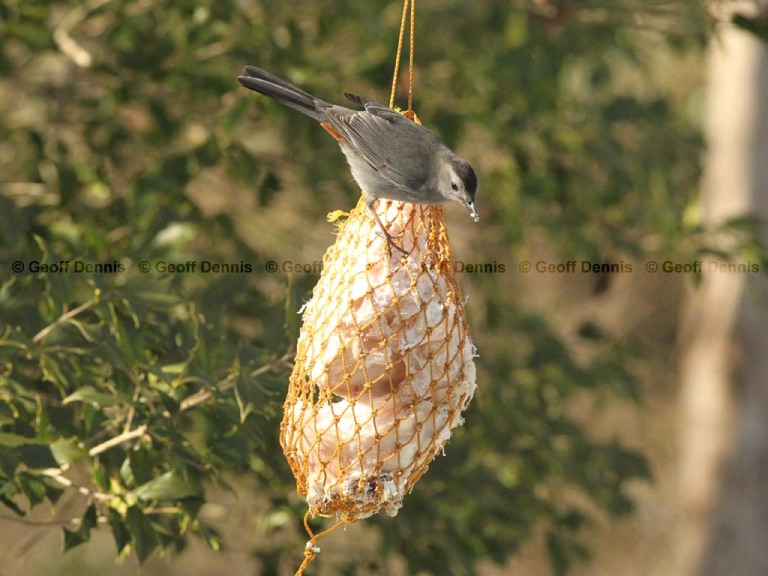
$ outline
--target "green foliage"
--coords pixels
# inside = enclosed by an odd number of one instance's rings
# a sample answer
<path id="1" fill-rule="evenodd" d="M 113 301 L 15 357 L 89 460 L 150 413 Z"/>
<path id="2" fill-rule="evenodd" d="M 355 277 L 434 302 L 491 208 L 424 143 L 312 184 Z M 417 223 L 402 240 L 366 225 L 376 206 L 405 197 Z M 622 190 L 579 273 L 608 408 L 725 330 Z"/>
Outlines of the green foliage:
<path id="1" fill-rule="evenodd" d="M 260 318 L 270 310 L 254 283 L 243 282 L 244 275 L 190 276 L 158 272 L 158 262 L 182 262 L 195 253 L 215 262 L 257 258 L 232 232 L 231 222 L 205 218 L 185 196 L 186 188 L 205 168 L 225 163 L 223 151 L 242 105 L 221 116 L 210 114 L 222 93 L 231 87 L 232 73 L 217 66 L 197 66 L 194 60 L 179 58 L 194 40 L 199 48 L 226 39 L 229 26 L 214 6 L 170 6 L 157 13 L 130 2 L 83 4 L 81 28 L 99 22 L 96 44 L 84 46 L 99 55 L 87 71 L 56 55 L 49 27 L 62 18 L 56 7 L 23 3 L 7 8 L 1 40 L 12 78 L 26 58 L 34 61 L 24 72 L 26 96 L 39 106 L 39 114 L 20 127 L 10 127 L 11 110 L 1 118 L 3 140 L 15 148 L 13 162 L 3 164 L 7 180 L 25 185 L 22 195 L 3 194 L 1 317 L 5 323 L 0 340 L 0 411 L 2 415 L 2 502 L 20 516 L 46 499 L 54 503 L 66 489 L 79 491 L 90 504 L 76 530 L 64 528 L 64 550 L 88 542 L 97 517 L 107 519 L 120 555 L 133 550 L 142 562 L 157 548 L 182 548 L 189 535 L 197 535 L 217 547 L 216 531 L 197 518 L 208 484 L 228 485 L 221 474 L 250 470 L 254 459 L 266 456 L 264 431 L 275 427 L 278 409 L 277 378 L 262 369 L 273 365 L 284 379 L 286 368 L 274 360 L 289 347 L 284 337 L 250 347 L 226 329 L 222 312 L 231 313 L 248 302 L 253 316 Z M 204 304 L 217 296 L 226 296 L 232 308 L 222 311 Z M 9 277 L 12 261 L 24 262 L 24 270 Z M 80 272 L 79 268 L 105 266 L 107 273 Z M 81 487 L 70 478 L 84 474 L 91 480 Z M 193 122 L 198 122 L 196 137 L 183 136 Z M 265 327 L 279 335 L 280 322 Z M 142 271 L 139 262 L 151 263 L 151 272 Z"/>
<path id="2" fill-rule="evenodd" d="M 126 273 L 107 285 L 100 276 L 40 274 L 14 277 L 6 287 L 6 315 L 24 322 L 29 330 L 8 326 L 0 341 L 4 364 L 0 410 L 6 415 L 1 436 L 3 502 L 19 515 L 25 514 L 16 497 L 24 494 L 31 508 L 47 499 L 54 504 L 65 487 L 75 487 L 65 473 L 86 463 L 93 485 L 79 488 L 91 503 L 77 530 L 64 529 L 64 550 L 88 542 L 97 515 L 108 519 L 120 552 L 130 543 L 142 561 L 158 546 L 181 546 L 188 533 L 200 535 L 211 529 L 196 519 L 206 484 L 222 482 L 222 472 L 249 470 L 252 457 L 264 449 L 262 427 L 274 424 L 276 391 L 255 376 L 270 361 L 266 352 L 227 343 L 222 328 L 207 321 L 195 307 L 172 296 L 167 279 L 149 280 Z M 45 249 L 40 260 L 47 261 L 49 251 Z"/>
<path id="3" fill-rule="evenodd" d="M 297 230 L 318 226 L 325 211 L 350 207 L 357 195 L 334 143 L 311 123 L 239 89 L 234 77 L 247 62 L 270 69 L 331 100 L 348 88 L 386 101 L 400 13 L 399 3 L 332 0 L 295 5 L 277 0 L 176 2 L 94 1 L 7 2 L 0 5 L 0 346 L 0 502 L 15 516 L 66 497 L 82 500 L 83 513 L 63 530 L 64 550 L 88 542 L 94 529 L 111 530 L 119 557 L 133 552 L 142 562 L 158 550 L 182 550 L 192 535 L 216 549 L 227 544 L 199 513 L 214 485 L 227 489 L 239 474 L 257 484 L 267 531 L 281 538 L 254 545 L 265 575 L 300 557 L 302 511 L 276 440 L 288 368 L 283 359 L 298 334 L 297 310 L 308 297 L 315 277 L 263 274 L 264 262 L 281 257 L 254 219 L 292 193 L 294 202 L 281 204 Z M 672 54 L 700 50 L 706 22 L 696 3 L 585 2 L 579 4 L 490 0 L 425 4 L 417 16 L 417 112 L 452 145 L 462 146 L 481 174 L 483 224 L 471 256 L 479 262 L 500 260 L 520 250 L 528 233 L 542 233 L 564 256 L 601 260 L 641 255 L 650 236 L 660 251 L 671 250 L 692 233 L 682 222 L 695 190 L 702 139 L 674 97 L 653 87 L 659 75 L 652 53 L 661 46 Z M 338 565 L 339 574 L 371 573 L 383 566 L 386 554 L 402 556 L 410 573 L 475 574 L 482 559 L 502 563 L 542 529 L 554 571 L 561 575 L 587 554 L 580 536 L 597 509 L 616 516 L 632 510 L 626 484 L 651 476 L 642 456 L 612 438 L 598 439 L 570 408 L 577 397 L 639 399 L 635 370 L 642 360 L 637 343 L 616 341 L 593 323 L 581 326 L 577 345 L 558 331 L 556 315 L 527 311 L 516 275 L 462 278 L 480 297 L 469 303 L 470 324 L 479 349 L 479 394 L 467 415 L 468 424 L 407 499 L 399 518 L 370 521 L 382 536 L 382 556 Z M 251 273 L 171 272 L 161 263 L 248 262 Z M 227 211 L 215 205 L 235 188 L 248 190 Z M 254 206 L 238 205 L 252 195 Z"/>

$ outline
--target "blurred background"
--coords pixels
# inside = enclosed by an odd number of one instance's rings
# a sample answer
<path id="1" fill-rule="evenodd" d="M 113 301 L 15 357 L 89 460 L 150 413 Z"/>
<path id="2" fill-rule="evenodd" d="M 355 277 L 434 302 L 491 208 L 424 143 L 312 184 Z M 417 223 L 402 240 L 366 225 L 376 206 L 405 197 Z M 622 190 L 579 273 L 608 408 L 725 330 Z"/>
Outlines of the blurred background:
<path id="1" fill-rule="evenodd" d="M 420 0 L 416 13 L 414 108 L 423 122 L 474 165 L 480 179 L 478 226 L 456 205 L 444 210 L 478 356 L 478 390 L 461 427 L 409 496 L 397 518 L 375 517 L 325 537 L 309 574 L 572 575 L 767 575 L 768 363 L 764 231 L 759 223 L 768 203 L 768 16 L 763 3 L 644 0 Z M 302 519 L 305 509 L 278 444 L 279 421 L 303 304 L 310 298 L 324 252 L 336 238 L 325 214 L 354 207 L 359 195 L 336 144 L 316 123 L 240 87 L 235 78 L 246 63 L 265 68 L 334 103 L 348 90 L 387 103 L 403 3 L 389 1 L 165 0 L 16 1 L 0 3 L 0 575 L 177 574 L 285 575 L 298 568 L 306 539 Z M 165 267 L 190 261 L 242 265 L 242 274 Z M 406 106 L 408 77 L 403 73 L 397 103 Z"/>

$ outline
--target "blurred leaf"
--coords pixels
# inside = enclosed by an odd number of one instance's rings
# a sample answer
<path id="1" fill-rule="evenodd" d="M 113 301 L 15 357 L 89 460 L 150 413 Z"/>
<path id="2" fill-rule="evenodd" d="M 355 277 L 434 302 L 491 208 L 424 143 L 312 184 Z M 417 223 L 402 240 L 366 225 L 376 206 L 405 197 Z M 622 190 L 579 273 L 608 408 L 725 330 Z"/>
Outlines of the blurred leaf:
<path id="1" fill-rule="evenodd" d="M 90 533 L 92 528 L 96 528 L 97 524 L 97 516 L 95 504 L 90 504 L 86 510 L 82 518 L 80 525 L 77 530 L 70 530 L 66 528 L 63 529 L 63 551 L 65 552 L 73 548 L 90 541 Z"/>
<path id="2" fill-rule="evenodd" d="M 115 509 L 109 507 L 107 515 L 108 521 L 115 541 L 118 557 L 122 554 L 126 548 L 132 541 L 131 533 L 125 520 Z"/>
<path id="3" fill-rule="evenodd" d="M 65 552 L 89 541 L 90 539 L 90 531 L 84 531 L 82 527 L 74 531 L 63 527 L 63 551 Z"/>
<path id="4" fill-rule="evenodd" d="M 579 327 L 578 334 L 582 339 L 598 342 L 606 341 L 606 335 L 602 329 L 598 325 L 593 322 L 585 322 Z"/>
<path id="5" fill-rule="evenodd" d="M 26 496 L 30 504 L 30 508 L 33 508 L 45 500 L 47 491 L 44 483 L 38 478 L 25 472 L 17 477 L 21 492 Z"/>
<path id="6" fill-rule="evenodd" d="M 282 184 L 277 174 L 271 171 L 267 171 L 262 181 L 259 191 L 259 201 L 262 206 L 267 206 L 271 204 L 274 197 L 282 188 Z"/>
<path id="7" fill-rule="evenodd" d="M 134 548 L 140 563 L 144 563 L 158 545 L 158 540 L 156 532 L 150 521 L 138 506 L 131 506 L 127 509 L 126 518 L 126 523 L 132 539 Z"/>
<path id="8" fill-rule="evenodd" d="M 137 497 L 143 500 L 178 500 L 186 498 L 200 496 L 202 492 L 198 486 L 174 472 L 169 471 L 139 487 L 136 492 Z"/>
<path id="9" fill-rule="evenodd" d="M 24 437 L 19 435 L 8 433 L 0 433 L 0 446 L 11 449 L 5 453 L 9 456 L 14 455 L 6 463 L 4 468 L 7 474 L 12 474 L 11 466 L 15 466 L 10 462 L 22 463 L 31 468 L 46 468 L 58 466 L 54 458 L 49 445 L 38 440 Z"/>
<path id="10" fill-rule="evenodd" d="M 26 512 L 15 503 L 15 498 L 19 492 L 19 490 L 15 482 L 7 481 L 3 482 L 0 478 L 0 502 L 15 514 L 20 517 L 26 516 Z"/>
<path id="11" fill-rule="evenodd" d="M 72 437 L 70 438 L 60 438 L 52 443 L 50 447 L 52 454 L 59 466 L 66 464 L 71 464 L 85 457 L 87 453 L 80 445 L 77 438 Z"/>
<path id="12" fill-rule="evenodd" d="M 0 432 L 0 446 L 3 446 L 15 448 L 26 444 L 35 443 L 36 440 L 17 435 L 15 434 Z"/>
<path id="13" fill-rule="evenodd" d="M 151 484 L 153 477 L 153 473 L 154 467 L 160 463 L 156 453 L 153 453 L 149 448 L 141 447 L 130 452 L 127 462 L 129 462 L 131 470 L 136 482 L 140 485 L 146 485 Z"/>
<path id="14" fill-rule="evenodd" d="M 75 402 L 84 402 L 92 404 L 96 408 L 103 408 L 116 405 L 120 403 L 121 399 L 114 395 L 98 391 L 90 387 L 83 387 L 66 397 L 63 401 L 64 405 Z"/>
<path id="15" fill-rule="evenodd" d="M 6 477 L 14 477 L 16 469 L 20 463 L 18 456 L 15 450 L 5 447 L 0 445 L 0 469 Z"/>
<path id="16" fill-rule="evenodd" d="M 768 12 L 764 8 L 760 15 L 753 17 L 748 16 L 741 13 L 734 13 L 731 19 L 732 23 L 739 28 L 751 33 L 760 39 L 764 42 L 768 42 Z"/>
<path id="17" fill-rule="evenodd" d="M 215 551 L 220 551 L 222 548 L 222 544 L 221 535 L 215 530 L 208 527 L 202 526 L 200 529 L 200 535 L 203 540 L 208 546 L 211 549 Z"/>

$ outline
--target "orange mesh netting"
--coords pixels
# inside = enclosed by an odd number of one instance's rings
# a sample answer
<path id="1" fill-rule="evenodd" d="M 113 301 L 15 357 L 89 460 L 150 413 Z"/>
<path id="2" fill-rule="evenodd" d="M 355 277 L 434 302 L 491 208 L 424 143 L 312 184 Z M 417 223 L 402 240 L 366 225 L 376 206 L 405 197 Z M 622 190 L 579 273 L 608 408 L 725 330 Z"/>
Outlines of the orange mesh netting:
<path id="1" fill-rule="evenodd" d="M 281 426 L 281 444 L 296 478 L 298 493 L 306 496 L 311 516 L 337 514 L 341 523 L 363 519 L 383 509 L 388 515 L 396 515 L 403 499 L 450 437 L 452 428 L 462 424 L 461 414 L 475 391 L 475 349 L 469 338 L 461 292 L 456 278 L 441 207 L 380 200 L 376 206 L 383 223 L 408 256 L 390 249 L 362 200 L 341 227 L 336 242 L 326 253 L 322 275 L 303 311 L 303 320 Z"/>

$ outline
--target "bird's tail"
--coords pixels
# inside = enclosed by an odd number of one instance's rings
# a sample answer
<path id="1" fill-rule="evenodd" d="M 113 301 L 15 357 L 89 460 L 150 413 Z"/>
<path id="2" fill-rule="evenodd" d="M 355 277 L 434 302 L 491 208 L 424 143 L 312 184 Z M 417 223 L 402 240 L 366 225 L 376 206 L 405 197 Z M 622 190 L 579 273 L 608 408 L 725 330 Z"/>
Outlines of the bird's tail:
<path id="1" fill-rule="evenodd" d="M 237 77 L 238 81 L 245 87 L 265 95 L 281 103 L 320 121 L 325 118 L 325 109 L 331 105 L 318 99 L 301 89 L 259 68 L 247 65 L 243 70 L 243 74 Z"/>

